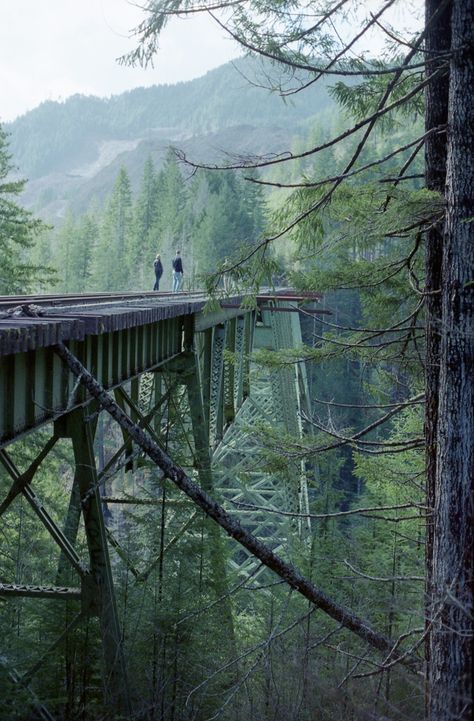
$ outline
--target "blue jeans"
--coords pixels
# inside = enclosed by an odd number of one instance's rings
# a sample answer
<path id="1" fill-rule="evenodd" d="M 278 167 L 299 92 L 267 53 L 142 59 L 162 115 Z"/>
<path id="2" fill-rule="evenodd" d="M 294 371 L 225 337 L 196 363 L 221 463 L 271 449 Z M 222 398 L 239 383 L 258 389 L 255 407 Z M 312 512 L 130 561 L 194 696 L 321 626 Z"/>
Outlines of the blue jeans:
<path id="1" fill-rule="evenodd" d="M 183 280 L 183 273 L 179 272 L 173 271 L 173 276 L 172 291 L 175 292 L 179 292 L 181 289 L 182 284 Z"/>
<path id="2" fill-rule="evenodd" d="M 155 283 L 153 289 L 155 291 L 159 291 L 159 285 L 161 276 L 155 276 Z"/>

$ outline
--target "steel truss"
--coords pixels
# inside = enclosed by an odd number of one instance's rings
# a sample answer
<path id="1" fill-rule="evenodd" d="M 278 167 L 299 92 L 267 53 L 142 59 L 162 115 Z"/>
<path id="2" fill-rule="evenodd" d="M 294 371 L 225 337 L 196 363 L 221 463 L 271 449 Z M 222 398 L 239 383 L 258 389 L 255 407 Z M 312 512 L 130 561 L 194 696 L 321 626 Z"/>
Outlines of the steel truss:
<path id="1" fill-rule="evenodd" d="M 187 457 L 203 489 L 219 491 L 236 513 L 245 516 L 245 525 L 275 548 L 289 543 L 288 526 L 244 504 L 280 509 L 308 511 L 305 468 L 290 466 L 280 478 L 261 470 L 261 452 L 247 430 L 260 421 L 299 437 L 304 432 L 300 412 L 309 401 L 305 371 L 299 364 L 263 375 L 251 385 L 250 352 L 261 343 L 276 349 L 297 347 L 301 341 L 298 313 L 272 312 L 283 307 L 281 301 L 269 301 L 257 324 L 257 311 L 231 312 L 214 320 L 188 315 L 144 326 L 70 342 L 74 353 L 114 396 L 121 409 L 162 447 L 172 449 L 185 442 Z M 159 491 L 147 499 L 131 493 L 113 496 L 114 478 L 149 466 L 126 433 L 107 463 L 97 463 L 94 444 L 98 431 L 99 410 L 46 347 L 30 352 L 30 368 L 24 353 L 2 359 L 2 370 L 11 369 L 11 386 L 1 377 L 6 400 L 21 407 L 2 414 L 3 446 L 44 422 L 50 421 L 51 436 L 23 473 L 18 468 L 9 449 L 0 448 L 0 462 L 4 469 L 4 499 L 0 504 L 0 517 L 8 512 L 19 496 L 25 499 L 57 547 L 56 575 L 50 582 L 25 584 L 15 579 L 0 583 L 0 599 L 23 598 L 67 601 L 75 611 L 73 619 L 41 652 L 28 669 L 17 670 L 17 661 L 7 668 L 11 681 L 28 691 L 40 717 L 51 721 L 54 717 L 38 699 L 33 683 L 46 658 L 63 648 L 66 637 L 92 617 L 97 618 L 103 649 L 103 682 L 106 708 L 110 709 L 110 718 L 130 718 L 132 705 L 112 571 L 117 562 L 124 563 L 138 584 L 146 581 L 181 538 L 199 529 L 210 554 L 215 598 L 226 597 L 226 555 L 219 529 L 190 507 L 184 523 L 172 510 L 188 503 L 176 497 L 165 499 L 171 510 L 167 518 L 168 540 L 159 556 L 137 565 L 122 546 L 117 529 L 121 511 L 113 511 L 107 527 L 103 509 L 141 505 L 156 506 L 164 524 L 165 482 L 154 468 L 154 482 Z M 38 470 L 63 438 L 72 445 L 75 466 L 63 525 L 59 524 L 31 488 Z M 253 559 L 233 553 L 230 567 L 240 573 L 252 571 Z M 232 607 L 226 600 L 222 617 L 229 639 L 233 636 Z M 86 550 L 80 549 L 80 534 L 85 538 Z M 7 657 L 0 653 L 2 663 L 9 665 Z"/>
<path id="2" fill-rule="evenodd" d="M 309 394 L 306 370 L 303 364 L 296 363 L 290 366 L 265 371 L 260 368 L 254 375 L 250 391 L 223 440 L 216 448 L 213 455 L 213 471 L 215 480 L 234 514 L 241 517 L 242 522 L 252 533 L 266 541 L 270 548 L 276 551 L 288 546 L 290 536 L 294 536 L 295 523 L 266 512 L 262 509 L 291 511 L 297 513 L 308 513 L 307 472 L 302 462 L 296 463 L 289 461 L 284 469 L 278 473 L 266 471 L 261 442 L 254 430 L 263 425 L 300 439 L 307 430 L 303 426 L 301 411 L 309 409 Z M 282 302 L 274 301 L 262 314 L 254 333 L 254 348 L 264 347 L 273 350 L 301 347 L 302 343 L 301 331 L 298 314 L 275 312 L 273 308 L 281 308 Z M 254 558 L 241 549 L 231 559 L 231 566 L 241 574 L 253 573 L 257 564 Z M 297 527 L 301 539 L 309 529 L 309 525 L 298 520 Z"/>

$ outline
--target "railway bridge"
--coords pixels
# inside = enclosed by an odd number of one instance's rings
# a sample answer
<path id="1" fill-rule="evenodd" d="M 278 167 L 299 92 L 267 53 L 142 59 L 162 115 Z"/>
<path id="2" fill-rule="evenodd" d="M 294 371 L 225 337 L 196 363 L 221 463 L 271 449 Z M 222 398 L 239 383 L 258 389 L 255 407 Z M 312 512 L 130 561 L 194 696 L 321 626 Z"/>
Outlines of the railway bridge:
<path id="1" fill-rule="evenodd" d="M 35 680 L 50 656 L 63 648 L 65 639 L 90 618 L 96 618 L 103 649 L 103 686 L 107 704 L 116 716 L 129 717 L 131 704 L 114 580 L 120 563 L 142 583 L 162 564 L 163 552 L 190 532 L 198 512 L 191 502 L 167 495 L 168 508 L 185 507 L 186 512 L 167 516 L 168 545 L 163 545 L 166 466 L 156 468 L 124 425 L 112 434 L 115 446 L 104 451 L 104 395 L 94 397 L 82 382 L 87 375 L 136 430 L 178 462 L 205 492 L 216 493 L 232 515 L 241 516 L 245 527 L 277 549 L 287 541 L 287 526 L 262 514 L 261 507 L 307 511 L 306 468 L 292 465 L 277 479 L 261 467 L 256 435 L 248 430 L 264 423 L 283 435 L 302 436 L 304 411 L 309 410 L 308 385 L 304 365 L 296 363 L 274 370 L 251 371 L 251 352 L 258 347 L 276 350 L 301 346 L 300 309 L 318 314 L 319 294 L 302 294 L 287 290 L 261 293 L 248 308 L 239 296 L 208 301 L 202 294 L 159 293 L 1 298 L 0 303 L 0 528 L 8 526 L 8 517 L 22 497 L 50 540 L 49 547 L 23 549 L 22 554 L 46 554 L 44 572 L 35 576 L 0 557 L 0 608 L 21 603 L 21 599 L 67 603 L 75 611 L 64 628 L 37 644 L 32 638 L 31 658 L 16 653 L 14 640 L 5 637 L 0 657 L 12 684 L 27 694 L 39 717 L 50 721 L 54 716 L 39 696 Z M 162 530 L 160 554 L 145 559 L 140 567 L 129 558 L 119 539 L 124 510 L 131 506 L 153 508 Z M 260 572 L 252 553 L 235 547 L 227 554 L 218 526 L 211 522 L 205 527 L 215 574 L 216 595 L 225 593 L 228 570 L 243 578 Z M 64 496 L 62 505 L 41 498 L 35 481 L 66 438 L 75 460 L 69 475 L 57 460 L 55 466 L 57 494 Z M 65 361 L 65 353 L 76 362 L 77 373 Z M 17 541 L 21 544 L 21 529 L 15 529 Z M 304 523 L 296 529 L 303 535 Z"/>

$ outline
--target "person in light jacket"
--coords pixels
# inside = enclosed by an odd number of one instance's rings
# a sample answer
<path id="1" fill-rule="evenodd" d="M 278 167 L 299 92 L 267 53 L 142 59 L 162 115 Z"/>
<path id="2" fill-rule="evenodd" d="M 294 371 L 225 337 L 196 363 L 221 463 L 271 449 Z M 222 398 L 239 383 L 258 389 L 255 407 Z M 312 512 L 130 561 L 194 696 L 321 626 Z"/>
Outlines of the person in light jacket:
<path id="1" fill-rule="evenodd" d="M 173 274 L 172 292 L 180 292 L 183 282 L 183 277 L 184 273 L 182 259 L 181 260 L 180 250 L 176 250 L 176 255 L 172 262 Z"/>

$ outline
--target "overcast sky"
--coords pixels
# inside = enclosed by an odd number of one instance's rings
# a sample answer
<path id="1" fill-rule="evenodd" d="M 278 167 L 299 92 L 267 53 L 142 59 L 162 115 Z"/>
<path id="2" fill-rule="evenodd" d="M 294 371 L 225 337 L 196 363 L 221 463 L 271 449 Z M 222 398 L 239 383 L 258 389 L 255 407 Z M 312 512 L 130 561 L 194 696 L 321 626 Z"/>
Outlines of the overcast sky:
<path id="1" fill-rule="evenodd" d="M 31 109 L 46 99 L 63 99 L 75 93 L 109 96 L 139 86 L 193 79 L 241 54 L 237 45 L 205 17 L 193 16 L 192 20 L 172 20 L 160 41 L 160 50 L 156 57 L 155 68 L 144 69 L 119 66 L 115 59 L 136 47 L 130 33 L 145 16 L 137 6 L 141 0 L 0 0 L 0 122 L 9 121 Z M 397 25 L 413 30 L 413 11 L 422 7 L 422 0 L 399 0 L 388 18 Z M 365 0 L 364 11 L 376 10 L 382 0 Z M 365 37 L 364 42 L 369 46 L 357 50 L 374 50 L 376 46 L 373 40 Z"/>
<path id="2" fill-rule="evenodd" d="M 118 65 L 115 58 L 136 47 L 129 34 L 144 16 L 143 12 L 126 0 L 0 0 L 0 121 L 8 121 L 34 107 L 44 100 L 64 98 L 76 93 L 106 96 L 139 86 L 178 81 L 194 78 L 240 54 L 237 46 L 204 17 L 194 18 L 192 22 L 176 20 L 169 25 L 160 43 L 161 50 L 156 60 L 154 69 L 129 68 Z"/>

